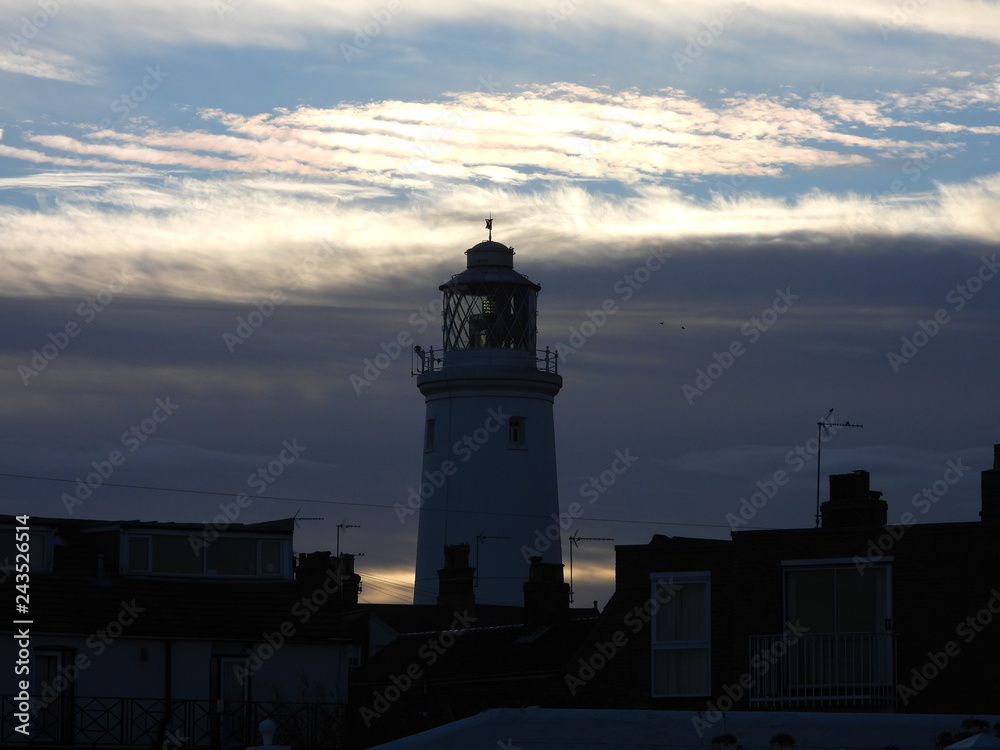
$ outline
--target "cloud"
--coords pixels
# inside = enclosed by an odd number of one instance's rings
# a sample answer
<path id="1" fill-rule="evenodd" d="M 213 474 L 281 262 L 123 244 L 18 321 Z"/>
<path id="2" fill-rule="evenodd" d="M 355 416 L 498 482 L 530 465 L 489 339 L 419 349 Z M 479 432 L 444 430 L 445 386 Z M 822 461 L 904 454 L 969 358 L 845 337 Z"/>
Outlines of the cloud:
<path id="1" fill-rule="evenodd" d="M 815 100 L 780 99 L 762 95 L 736 95 L 713 107 L 679 90 L 667 89 L 651 94 L 558 83 L 529 86 L 517 94 L 460 92 L 432 102 L 379 101 L 366 104 L 343 103 L 331 108 L 300 107 L 247 116 L 211 109 L 201 111 L 202 120 L 220 125 L 225 132 L 169 130 L 150 125 L 131 132 L 82 129 L 78 136 L 29 132 L 23 136 L 35 149 L 4 148 L 4 155 L 35 161 L 71 165 L 66 159 L 90 159 L 86 164 L 117 162 L 135 167 L 327 177 L 351 183 L 400 191 L 471 180 L 513 185 L 559 181 L 615 181 L 623 185 L 660 184 L 671 177 L 700 178 L 712 175 L 781 176 L 795 171 L 868 166 L 873 160 L 958 149 L 962 143 L 941 138 L 918 140 L 887 137 L 880 131 L 903 125 L 932 132 L 959 128 L 900 122 L 883 113 L 878 103 L 834 97 Z M 868 135 L 844 126 L 857 121 L 873 129 Z"/>
<path id="2" fill-rule="evenodd" d="M 336 298 L 346 302 L 355 291 L 440 267 L 442 237 L 473 244 L 480 219 L 492 210 L 505 243 L 530 247 L 537 261 L 592 264 L 606 258 L 665 243 L 679 252 L 695 252 L 696 247 L 747 241 L 797 241 L 807 237 L 813 245 L 849 246 L 852 238 L 922 236 L 989 240 L 997 235 L 1000 200 L 1000 175 L 959 184 L 946 184 L 926 193 L 880 198 L 812 192 L 787 200 L 747 193 L 698 201 L 671 188 L 646 185 L 627 198 L 598 194 L 570 184 L 555 185 L 530 193 L 465 185 L 426 192 L 414 203 L 389 202 L 345 186 L 311 190 L 290 180 L 169 178 L 156 182 L 141 178 L 60 191 L 57 202 L 36 211 L 8 208 L 0 217 L 7 250 L 17 258 L 0 281 L 0 294 L 16 295 L 92 293 L 123 267 L 133 276 L 129 295 L 252 301 L 278 290 L 300 301 Z"/>
<path id="3" fill-rule="evenodd" d="M 577 36 L 581 27 L 608 29 L 662 40 L 664 36 L 682 39 L 686 33 L 727 13 L 736 17 L 724 33 L 759 33 L 778 30 L 797 35 L 808 25 L 848 32 L 868 28 L 888 39 L 893 35 L 916 34 L 1000 42 L 1000 7 L 972 0 L 927 0 L 921 3 L 886 5 L 863 0 L 845 0 L 834 5 L 787 0 L 721 1 L 691 3 L 672 0 L 633 4 L 624 0 L 581 0 L 559 3 L 537 3 L 524 0 L 434 0 L 417 4 L 390 1 L 331 5 L 320 0 L 218 0 L 210 4 L 197 0 L 181 0 L 165 5 L 155 0 L 139 0 L 125 4 L 112 0 L 92 0 L 83 8 L 59 4 L 57 13 L 47 17 L 39 30 L 47 37 L 68 38 L 72 26 L 76 46 L 93 45 L 140 48 L 151 41 L 160 44 L 188 44 L 193 40 L 203 44 L 300 49 L 316 34 L 341 36 L 348 45 L 358 33 L 393 38 L 401 29 L 411 34 L 427 28 L 461 24 L 497 26 L 555 36 Z M 0 9 L 0 26 L 20 29 L 40 8 L 27 0 L 13 0 Z"/>
<path id="4" fill-rule="evenodd" d="M 355 289 L 437 266 L 442 227 L 458 238 L 490 211 L 511 218 L 502 240 L 539 248 L 537 258 L 590 264 L 599 258 L 662 243 L 716 245 L 746 240 L 848 246 L 862 238 L 916 236 L 981 240 L 997 236 L 1000 175 L 944 180 L 943 162 L 964 148 L 948 124 L 903 121 L 891 97 L 882 102 L 840 97 L 779 97 L 736 93 L 711 104 L 672 87 L 648 93 L 563 82 L 528 86 L 515 93 L 455 92 L 438 101 L 384 100 L 322 108 L 303 106 L 250 115 L 204 108 L 199 129 L 164 128 L 146 122 L 127 132 L 68 125 L 49 126 L 66 132 L 22 132 L 23 145 L 0 144 L 0 156 L 66 169 L 0 181 L 0 188 L 30 190 L 40 209 L 6 208 L 0 218 L 7 245 L 19 257 L 0 282 L 0 294 L 87 293 L 123 267 L 136 278 L 129 294 L 248 302 L 277 291 L 305 302 L 334 293 L 348 300 Z M 777 180 L 849 169 L 873 175 L 880 167 L 887 189 L 869 195 L 816 188 L 778 197 L 765 193 Z"/>
<path id="5" fill-rule="evenodd" d="M 0 48 L 0 70 L 32 77 L 89 85 L 94 85 L 100 78 L 99 72 L 90 66 L 65 53 L 34 47 L 27 47 L 20 51 Z"/>

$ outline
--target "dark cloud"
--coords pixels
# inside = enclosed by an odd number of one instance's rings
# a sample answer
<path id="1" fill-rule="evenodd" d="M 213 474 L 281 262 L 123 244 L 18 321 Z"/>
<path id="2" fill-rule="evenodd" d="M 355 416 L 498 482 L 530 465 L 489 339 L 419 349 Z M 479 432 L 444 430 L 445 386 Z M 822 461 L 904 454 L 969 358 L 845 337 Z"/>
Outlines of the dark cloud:
<path id="1" fill-rule="evenodd" d="M 949 460 L 960 460 L 971 470 L 922 521 L 975 520 L 978 509 L 978 472 L 989 466 L 992 442 L 998 442 L 995 328 L 1000 302 L 990 280 L 957 311 L 947 295 L 977 272 L 990 248 L 913 242 L 839 248 L 756 247 L 677 252 L 636 288 L 615 286 L 645 261 L 642 253 L 588 269 L 532 264 L 530 247 L 518 253 L 519 268 L 541 283 L 539 343 L 569 352 L 559 365 L 566 382 L 556 401 L 559 477 L 563 505 L 579 498 L 583 486 L 609 466 L 616 451 L 630 450 L 639 459 L 579 520 L 585 535 L 614 537 L 617 543 L 642 542 L 653 533 L 721 536 L 729 533 L 727 515 L 779 469 L 792 479 L 749 522 L 761 527 L 812 525 L 815 501 L 815 460 L 791 461 L 788 454 L 817 436 L 817 422 L 836 406 L 835 419 L 864 424 L 864 429 L 842 430 L 823 448 L 823 474 L 865 468 L 890 504 L 890 516 L 908 508 L 913 495 L 940 476 Z M 419 479 L 423 402 L 410 374 L 409 342 L 440 346 L 437 323 L 419 311 L 437 298 L 436 283 L 423 279 L 369 285 L 370 305 L 349 307 L 278 305 L 231 353 L 223 337 L 254 312 L 254 305 L 195 304 L 178 301 L 116 299 L 25 386 L 17 371 L 69 321 L 78 320 L 75 300 L 5 299 L 0 304 L 4 370 L 0 420 L 4 436 L 3 472 L 61 479 L 84 478 L 118 449 L 126 457 L 107 482 L 223 493 L 218 496 L 102 486 L 72 512 L 83 517 L 211 521 L 242 491 L 254 499 L 238 520 L 255 521 L 298 514 L 326 518 L 304 523 L 297 540 L 301 549 L 333 548 L 336 522 L 361 523 L 350 535 L 350 550 L 367 553 L 358 566 L 380 576 L 412 564 L 416 527 L 412 518 L 402 524 L 391 509 Z M 68 511 L 61 497 L 75 485 L 4 477 L 2 510 L 60 516 Z M 943 308 L 950 319 L 895 373 L 887 357 Z M 247 481 L 294 440 L 306 449 L 259 493 Z M 124 436 L 156 410 L 157 398 L 180 406 L 131 452 Z M 605 596 L 606 587 L 581 583 L 581 596 Z M 769 313 L 776 298 L 795 295 L 787 310 Z M 616 305 L 603 321 L 595 313 L 608 299 Z M 454 251 L 453 272 L 465 263 L 460 248 Z M 700 389 L 701 395 L 685 395 L 684 384 Z M 743 352 L 728 360 L 734 342 Z"/>

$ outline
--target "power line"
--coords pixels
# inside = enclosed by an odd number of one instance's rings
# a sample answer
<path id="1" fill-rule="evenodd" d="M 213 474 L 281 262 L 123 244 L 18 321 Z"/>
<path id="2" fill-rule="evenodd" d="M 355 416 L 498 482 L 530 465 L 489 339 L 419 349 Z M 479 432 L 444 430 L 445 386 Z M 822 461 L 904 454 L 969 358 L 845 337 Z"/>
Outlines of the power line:
<path id="1" fill-rule="evenodd" d="M 253 499 L 257 499 L 339 506 L 392 509 L 403 506 L 399 503 L 395 504 L 369 502 L 328 500 L 266 495 L 255 495 Z M 119 483 L 104 481 L 98 486 L 174 493 L 233 498 L 234 493 L 216 491 L 166 487 L 161 486 Z M 674 526 L 716 528 L 731 528 L 731 524 L 720 524 L 638 519 L 622 519 L 587 516 L 587 521 L 641 525 Z M 1 472 L 0 477 L 60 483 L 79 484 L 80 480 Z M 452 509 L 448 512 L 496 516 L 537 518 L 537 514 L 515 513 L 491 510 Z M 742 528 L 758 530 L 772 530 L 778 527 L 763 527 L 746 525 Z"/>

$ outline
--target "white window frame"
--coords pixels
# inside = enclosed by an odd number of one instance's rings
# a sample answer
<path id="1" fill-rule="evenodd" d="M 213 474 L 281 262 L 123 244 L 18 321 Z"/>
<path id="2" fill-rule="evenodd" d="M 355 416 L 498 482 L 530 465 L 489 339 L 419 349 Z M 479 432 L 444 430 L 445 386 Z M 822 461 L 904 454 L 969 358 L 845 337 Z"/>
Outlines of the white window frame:
<path id="1" fill-rule="evenodd" d="M 653 618 L 650 624 L 650 696 L 656 698 L 671 698 L 711 696 L 712 684 L 711 577 L 710 571 L 658 572 L 650 575 L 651 587 L 651 601 L 657 607 L 653 611 Z M 656 619 L 666 604 L 657 595 L 657 587 L 665 583 L 668 585 L 696 583 L 705 584 L 705 621 L 706 627 L 705 638 L 696 640 L 674 641 L 662 641 L 657 639 Z M 694 650 L 697 649 L 707 651 L 706 670 L 706 692 L 658 692 L 656 686 L 656 652 L 668 650 Z"/>

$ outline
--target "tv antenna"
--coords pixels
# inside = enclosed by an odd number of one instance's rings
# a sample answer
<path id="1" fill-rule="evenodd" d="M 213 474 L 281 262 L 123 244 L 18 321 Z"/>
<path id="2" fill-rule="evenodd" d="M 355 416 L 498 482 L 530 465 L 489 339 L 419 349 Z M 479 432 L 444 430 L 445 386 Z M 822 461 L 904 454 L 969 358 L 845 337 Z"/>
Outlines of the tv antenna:
<path id="1" fill-rule="evenodd" d="M 820 502 L 821 482 L 821 453 L 824 433 L 829 434 L 829 427 L 842 427 L 863 428 L 862 424 L 853 424 L 848 421 L 841 423 L 828 422 L 832 415 L 835 409 L 831 408 L 826 416 L 823 420 L 817 423 L 817 474 L 816 497 L 815 528 L 820 528 L 821 522 Z"/>
<path id="2" fill-rule="evenodd" d="M 579 530 L 574 535 L 569 537 L 570 545 L 569 549 L 570 553 L 570 581 L 569 602 L 573 604 L 573 549 L 578 546 L 580 541 L 614 541 L 614 538 L 582 537 L 578 536 Z"/>
<path id="3" fill-rule="evenodd" d="M 360 525 L 348 524 L 347 525 L 346 520 L 336 525 L 337 531 L 337 549 L 336 553 L 338 558 L 340 557 L 340 539 L 341 531 L 350 528 L 360 528 Z"/>
<path id="4" fill-rule="evenodd" d="M 474 587 L 478 587 L 479 583 L 479 575 L 480 571 L 479 560 L 479 547 L 487 540 L 510 540 L 511 536 L 498 536 L 486 535 L 481 532 L 476 537 L 477 544 L 476 545 L 474 583 Z"/>

